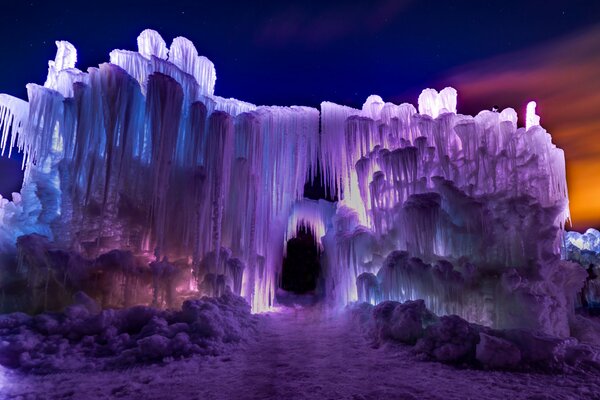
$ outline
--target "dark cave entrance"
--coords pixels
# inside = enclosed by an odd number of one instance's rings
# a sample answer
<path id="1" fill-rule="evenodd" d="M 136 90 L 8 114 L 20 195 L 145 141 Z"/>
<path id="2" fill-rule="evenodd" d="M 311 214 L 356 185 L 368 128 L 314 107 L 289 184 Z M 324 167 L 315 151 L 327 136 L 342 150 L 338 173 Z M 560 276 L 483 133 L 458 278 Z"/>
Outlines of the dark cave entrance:
<path id="1" fill-rule="evenodd" d="M 311 230 L 304 227 L 298 227 L 297 236 L 287 241 L 287 253 L 283 261 L 281 281 L 281 289 L 296 294 L 301 294 L 314 293 L 317 291 L 321 270 L 320 259 L 321 253 L 315 237 Z"/>

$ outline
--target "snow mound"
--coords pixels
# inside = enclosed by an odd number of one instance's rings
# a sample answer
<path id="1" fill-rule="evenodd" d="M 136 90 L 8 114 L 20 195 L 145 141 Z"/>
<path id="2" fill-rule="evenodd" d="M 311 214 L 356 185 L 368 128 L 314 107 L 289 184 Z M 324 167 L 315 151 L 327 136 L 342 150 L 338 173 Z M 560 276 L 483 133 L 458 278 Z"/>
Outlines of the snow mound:
<path id="1" fill-rule="evenodd" d="M 494 368 L 509 368 L 516 367 L 521 360 L 521 353 L 518 347 L 509 341 L 483 333 L 481 332 L 479 336 L 480 340 L 476 347 L 476 359 L 484 365 Z"/>
<path id="2" fill-rule="evenodd" d="M 414 344 L 419 338 L 423 337 L 425 326 L 435 320 L 436 316 L 427 309 L 423 300 L 401 302 L 385 301 L 376 306 L 373 311 L 378 337 L 382 339 L 390 339 L 399 341 L 403 343 Z"/>
<path id="3" fill-rule="evenodd" d="M 442 316 L 437 323 L 433 324 L 426 329 L 423 336 L 416 344 L 415 351 L 426 355 L 438 361 L 451 363 L 455 362 L 472 361 L 475 357 L 475 348 L 479 340 L 479 332 L 476 326 L 455 315 Z"/>
<path id="4" fill-rule="evenodd" d="M 116 368 L 142 363 L 165 362 L 194 355 L 217 355 L 226 352 L 229 348 L 248 340 L 256 330 L 257 318 L 250 313 L 250 306 L 241 298 L 228 292 L 218 298 L 204 298 L 185 301 L 181 310 L 160 310 L 152 307 L 140 306 L 117 310 L 107 309 L 98 312 L 97 307 L 90 298 L 81 293 L 76 296 L 77 303 L 67 308 L 61 313 L 46 313 L 31 317 L 22 313 L 14 313 L 0 316 L 0 365 L 37 373 L 86 369 Z"/>
<path id="5" fill-rule="evenodd" d="M 532 331 L 513 329 L 499 330 L 471 323 L 455 315 L 437 316 L 427 309 L 423 300 L 401 302 L 385 301 L 375 306 L 365 303 L 352 304 L 349 309 L 352 319 L 365 334 L 371 337 L 377 345 L 394 342 L 413 345 L 413 353 L 420 359 L 487 369 L 529 370 L 540 371 L 563 371 L 568 368 L 578 366 L 600 371 L 600 344 L 588 330 L 584 340 L 580 341 L 574 337 L 560 338 Z M 578 326 L 585 325 L 585 321 L 579 319 Z"/>

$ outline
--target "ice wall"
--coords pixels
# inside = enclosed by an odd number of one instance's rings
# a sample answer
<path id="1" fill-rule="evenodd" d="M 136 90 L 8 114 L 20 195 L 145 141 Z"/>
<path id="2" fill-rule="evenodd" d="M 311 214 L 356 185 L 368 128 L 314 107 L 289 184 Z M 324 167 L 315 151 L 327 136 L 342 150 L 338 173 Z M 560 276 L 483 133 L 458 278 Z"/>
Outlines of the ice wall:
<path id="1" fill-rule="evenodd" d="M 0 99 L 0 124 L 3 150 L 15 144 L 24 151 L 27 176 L 21 196 L 16 195 L 14 203 L 3 200 L 0 211 L 3 247 L 14 247 L 18 235 L 33 232 L 42 233 L 54 240 L 54 244 L 92 258 L 114 249 L 129 250 L 155 263 L 150 266 L 160 276 L 171 261 L 183 259 L 193 268 L 199 287 L 213 295 L 225 282 L 245 295 L 257 311 L 270 306 L 275 292 L 275 270 L 280 268 L 283 250 L 281 243 L 287 228 L 287 217 L 294 202 L 302 197 L 304 184 L 316 169 L 319 126 L 319 111 L 306 107 L 258 107 L 241 101 L 214 96 L 215 70 L 211 62 L 198 54 L 193 44 L 185 38 L 176 38 L 168 49 L 159 34 L 147 29 L 138 37 L 138 52 L 114 50 L 110 62 L 84 72 L 75 69 L 76 49 L 68 42 L 57 42 L 57 57 L 49 65 L 48 78 L 44 86 L 28 85 L 29 103 L 4 95 Z M 42 193 L 39 186 L 50 182 L 54 190 Z"/>

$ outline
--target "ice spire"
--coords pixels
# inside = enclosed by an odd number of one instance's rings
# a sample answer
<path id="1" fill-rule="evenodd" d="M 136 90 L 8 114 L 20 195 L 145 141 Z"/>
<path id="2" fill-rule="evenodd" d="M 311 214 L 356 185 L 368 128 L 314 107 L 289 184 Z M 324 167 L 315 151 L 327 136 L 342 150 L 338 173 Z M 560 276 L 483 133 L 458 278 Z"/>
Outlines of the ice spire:
<path id="1" fill-rule="evenodd" d="M 56 41 L 57 51 L 55 59 L 48 62 L 48 72 L 47 79 L 44 86 L 51 89 L 59 91 L 63 95 L 68 96 L 72 96 L 72 84 L 77 81 L 84 79 L 80 76 L 82 72 L 74 68 L 77 61 L 77 52 L 74 46 L 70 43 L 66 41 Z M 79 79 L 75 78 L 79 75 Z"/>
<path id="2" fill-rule="evenodd" d="M 165 42 L 158 32 L 150 29 L 146 29 L 138 36 L 137 40 L 138 48 L 138 53 L 150 60 L 152 56 L 165 60 L 168 58 L 168 51 Z"/>
<path id="3" fill-rule="evenodd" d="M 457 101 L 456 103 L 457 93 L 453 87 L 446 87 L 438 93 L 436 89 L 427 89 L 423 90 L 418 99 L 419 109 L 419 113 L 423 115 L 428 115 L 436 119 L 441 113 L 457 113 L 456 109 Z"/>
<path id="4" fill-rule="evenodd" d="M 539 126 L 540 121 L 540 117 L 536 114 L 536 110 L 537 104 L 535 101 L 531 101 L 527 104 L 526 111 L 526 130 L 528 130 L 532 127 L 535 126 Z"/>
<path id="5" fill-rule="evenodd" d="M 60 71 L 72 68 L 74 68 L 77 61 L 77 52 L 75 48 L 72 44 L 67 41 L 55 41 L 58 50 L 54 61 L 49 61 L 49 66 L 54 68 L 56 71 Z"/>
<path id="6" fill-rule="evenodd" d="M 199 55 L 193 43 L 189 40 L 183 37 L 176 37 L 172 43 L 169 52 L 169 61 L 178 67 L 183 71 L 193 76 L 199 85 L 203 94 L 213 95 L 214 89 L 216 79 L 216 73 L 213 63 L 205 57 Z"/>

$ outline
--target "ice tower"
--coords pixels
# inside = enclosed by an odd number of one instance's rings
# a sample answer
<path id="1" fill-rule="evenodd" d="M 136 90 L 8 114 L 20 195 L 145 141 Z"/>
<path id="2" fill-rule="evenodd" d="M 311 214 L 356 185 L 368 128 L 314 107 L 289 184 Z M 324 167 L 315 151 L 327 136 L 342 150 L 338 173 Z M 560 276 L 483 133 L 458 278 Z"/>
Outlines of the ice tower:
<path id="1" fill-rule="evenodd" d="M 483 111 L 474 117 L 456 114 L 457 92 L 451 87 L 438 92 L 429 88 L 420 95 L 418 112 L 412 105 L 384 103 L 378 96 L 370 96 L 361 110 L 326 102 L 321 105 L 322 131 L 320 153 L 327 185 L 336 188 L 340 199 L 333 229 L 327 232 L 326 242 L 333 251 L 326 251 L 328 262 L 336 272 L 331 285 L 341 303 L 359 299 L 365 301 L 424 299 L 429 308 L 438 314 L 458 314 L 471 321 L 502 327 L 522 327 L 568 335 L 567 317 L 572 307 L 573 295 L 582 282 L 581 269 L 560 259 L 564 222 L 569 218 L 564 155 L 552 142 L 549 134 L 540 126 L 534 103 L 528 105 L 527 128 L 517 128 L 517 112 L 509 108 L 501 112 Z"/>
<path id="2" fill-rule="evenodd" d="M 213 295 L 229 288 L 247 299 L 256 312 L 272 306 L 287 239 L 301 226 L 310 228 L 324 252 L 325 301 L 342 306 L 356 300 L 376 301 L 423 298 L 436 313 L 457 313 L 472 321 L 500 327 L 523 327 L 566 336 L 573 294 L 583 279 L 579 268 L 559 258 L 563 227 L 569 215 L 563 151 L 554 146 L 535 113 L 535 104 L 528 106 L 527 128 L 518 128 L 515 110 L 483 111 L 474 117 L 457 114 L 457 95 L 455 89 L 425 90 L 419 98 L 418 112 L 411 104 L 394 105 L 371 95 L 361 110 L 324 102 L 319 110 L 307 107 L 265 107 L 215 96 L 216 69 L 187 39 L 178 36 L 168 48 L 158 33 L 147 29 L 138 38 L 138 51 L 113 50 L 109 62 L 83 72 L 76 69 L 77 51 L 69 42 L 57 42 L 57 58 L 50 62 L 45 86 L 28 84 L 28 102 L 0 94 L 0 123 L 2 153 L 16 145 L 24 152 L 25 179 L 21 193 L 0 202 L 0 233 L 2 310 L 59 308 L 74 290 L 85 290 L 107 306 L 126 306 L 142 302 L 169 307 L 183 298 L 201 293 Z M 318 167 L 327 187 L 341 199 L 336 204 L 303 200 L 303 189 Z M 12 290 L 22 282 L 28 290 Z"/>

